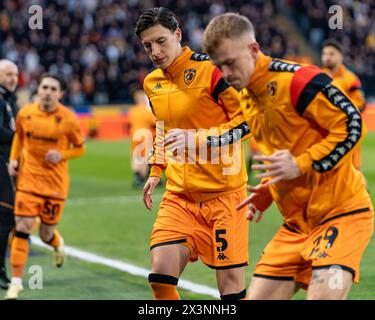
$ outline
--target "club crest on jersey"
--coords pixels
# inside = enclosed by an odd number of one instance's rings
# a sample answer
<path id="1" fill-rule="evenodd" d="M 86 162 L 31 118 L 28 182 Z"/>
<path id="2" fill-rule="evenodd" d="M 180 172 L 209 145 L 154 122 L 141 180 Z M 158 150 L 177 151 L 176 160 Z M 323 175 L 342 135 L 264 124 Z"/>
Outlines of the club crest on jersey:
<path id="1" fill-rule="evenodd" d="M 56 116 L 55 119 L 56 124 L 60 124 L 62 120 L 62 117 L 60 116 Z"/>
<path id="2" fill-rule="evenodd" d="M 277 82 L 275 81 L 271 81 L 267 86 L 268 92 L 270 96 L 271 100 L 273 100 L 275 98 L 277 89 Z"/>
<path id="3" fill-rule="evenodd" d="M 194 79 L 196 74 L 196 70 L 194 69 L 186 69 L 184 73 L 184 80 L 187 85 L 190 85 Z"/>

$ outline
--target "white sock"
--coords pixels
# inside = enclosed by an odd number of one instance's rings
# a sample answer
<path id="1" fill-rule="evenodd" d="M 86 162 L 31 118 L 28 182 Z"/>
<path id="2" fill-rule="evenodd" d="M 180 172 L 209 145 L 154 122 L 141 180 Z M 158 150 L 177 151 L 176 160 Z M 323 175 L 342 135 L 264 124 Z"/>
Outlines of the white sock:
<path id="1" fill-rule="evenodd" d="M 64 240 L 60 234 L 60 242 L 58 247 L 61 248 L 63 245 L 64 247 Z"/>
<path id="2" fill-rule="evenodd" d="M 21 284 L 22 286 L 22 278 L 16 277 L 12 277 L 11 282 L 13 284 Z"/>

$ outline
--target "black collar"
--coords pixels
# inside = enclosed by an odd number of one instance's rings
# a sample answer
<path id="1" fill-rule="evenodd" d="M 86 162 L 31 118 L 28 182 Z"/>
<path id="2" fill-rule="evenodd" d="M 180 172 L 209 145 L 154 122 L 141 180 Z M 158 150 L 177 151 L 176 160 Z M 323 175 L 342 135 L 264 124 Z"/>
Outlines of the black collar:
<path id="1" fill-rule="evenodd" d="M 5 88 L 4 86 L 0 85 L 0 96 L 2 96 L 4 100 L 5 100 L 12 105 L 14 105 L 15 104 L 17 99 L 15 93 L 16 92 L 12 92 Z"/>
<path id="2" fill-rule="evenodd" d="M 4 87 L 1 84 L 0 87 L 0 94 L 3 95 L 4 99 L 8 100 L 11 97 L 12 93 Z"/>

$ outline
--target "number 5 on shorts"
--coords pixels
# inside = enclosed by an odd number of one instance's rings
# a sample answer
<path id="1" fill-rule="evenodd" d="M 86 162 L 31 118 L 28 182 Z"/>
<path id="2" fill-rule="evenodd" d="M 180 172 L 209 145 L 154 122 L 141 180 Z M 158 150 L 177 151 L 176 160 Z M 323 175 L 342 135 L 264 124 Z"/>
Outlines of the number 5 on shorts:
<path id="1" fill-rule="evenodd" d="M 215 231 L 215 235 L 216 241 L 217 243 L 221 243 L 221 246 L 218 246 L 216 249 L 219 254 L 217 258 L 219 260 L 228 260 L 228 258 L 223 252 L 227 249 L 228 245 L 227 240 L 220 236 L 227 234 L 225 229 L 219 229 Z"/>
<path id="2" fill-rule="evenodd" d="M 216 238 L 216 242 L 223 244 L 219 247 L 217 247 L 217 251 L 220 252 L 222 252 L 227 249 L 228 245 L 226 239 L 225 239 L 219 236 L 224 235 L 226 234 L 226 230 L 224 229 L 217 229 L 215 233 Z"/>

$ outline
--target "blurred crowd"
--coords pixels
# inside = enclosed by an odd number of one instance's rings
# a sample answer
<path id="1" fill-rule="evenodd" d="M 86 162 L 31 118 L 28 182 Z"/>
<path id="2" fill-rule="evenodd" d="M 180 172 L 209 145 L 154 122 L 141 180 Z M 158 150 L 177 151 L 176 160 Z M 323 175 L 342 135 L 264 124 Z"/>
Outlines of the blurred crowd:
<path id="1" fill-rule="evenodd" d="M 258 38 L 267 53 L 271 53 L 278 57 L 284 56 L 287 51 L 296 54 L 296 46 L 288 45 L 288 39 L 278 28 L 273 19 L 276 9 L 274 1 L 253 1 L 250 5 L 247 0 L 234 1 L 185 0 L 179 1 L 170 0 L 150 1 L 130 0 L 126 1 L 110 0 L 87 0 L 83 1 L 67 0 L 43 0 L 38 2 L 44 9 L 42 30 L 32 30 L 28 27 L 29 7 L 39 1 L 17 0 L 2 0 L 0 4 L 0 55 L 14 61 L 19 65 L 22 75 L 22 83 L 29 86 L 32 90 L 36 88 L 36 78 L 42 72 L 46 71 L 62 73 L 70 84 L 70 92 L 67 96 L 69 105 L 78 106 L 89 104 L 103 104 L 130 101 L 133 90 L 142 86 L 143 79 L 152 68 L 151 64 L 134 32 L 134 27 L 138 17 L 146 9 L 155 6 L 164 6 L 176 11 L 183 33 L 183 42 L 190 45 L 192 49 L 199 51 L 204 27 L 212 17 L 226 11 L 239 11 L 253 20 L 259 32 Z"/>
<path id="2" fill-rule="evenodd" d="M 21 72 L 21 84 L 33 91 L 36 87 L 36 80 L 39 74 L 46 71 L 62 73 L 71 86 L 65 102 L 75 107 L 79 107 L 90 104 L 99 104 L 131 102 L 132 93 L 141 86 L 144 78 L 153 67 L 150 62 L 134 32 L 134 26 L 141 12 L 153 6 L 164 6 L 170 8 L 178 15 L 183 34 L 183 44 L 189 44 L 192 49 L 199 51 L 205 25 L 214 16 L 227 11 L 239 12 L 247 16 L 253 21 L 257 34 L 257 39 L 266 54 L 270 54 L 276 57 L 295 56 L 300 54 L 298 44 L 291 34 L 281 31 L 275 18 L 283 2 L 279 0 L 223 0 L 219 1 L 205 0 L 87 0 L 83 1 L 69 0 L 1 0 L 0 5 L 0 56 L 13 60 L 18 64 Z M 375 20 L 373 9 L 372 17 L 363 15 L 363 9 L 354 9 L 354 4 L 352 9 L 348 10 L 353 17 L 348 29 L 343 32 L 343 41 L 346 48 L 354 47 L 348 60 L 359 74 L 369 74 L 368 65 L 362 58 L 367 52 L 372 52 L 372 60 L 375 44 L 374 25 L 369 31 L 370 19 Z M 309 1 L 292 0 L 296 7 L 309 13 L 311 19 L 305 19 L 304 31 L 314 45 L 328 34 L 329 30 L 322 28 L 320 33 L 313 30 L 320 27 L 321 12 L 324 1 L 314 0 L 318 5 L 317 9 L 311 10 Z M 43 9 L 43 30 L 33 30 L 29 28 L 28 23 L 30 17 L 29 6 L 39 4 Z M 360 1 L 370 6 L 371 0 Z M 359 32 L 365 26 L 367 31 Z M 373 69 L 371 76 L 375 74 Z"/>
<path id="3" fill-rule="evenodd" d="M 375 0 L 341 0 L 337 1 L 317 0 L 289 0 L 289 5 L 294 11 L 294 17 L 300 29 L 308 40 L 313 48 L 320 50 L 322 42 L 328 38 L 336 38 L 342 45 L 345 52 L 345 59 L 344 63 L 356 73 L 361 79 L 366 92 L 375 95 Z M 332 13 L 329 12 L 329 8 L 335 5 L 339 5 L 342 9 L 343 16 L 342 25 L 343 29 L 330 29 L 328 21 L 337 12 L 335 7 L 332 7 Z M 332 18 L 332 22 L 335 22 L 335 18 Z"/>

